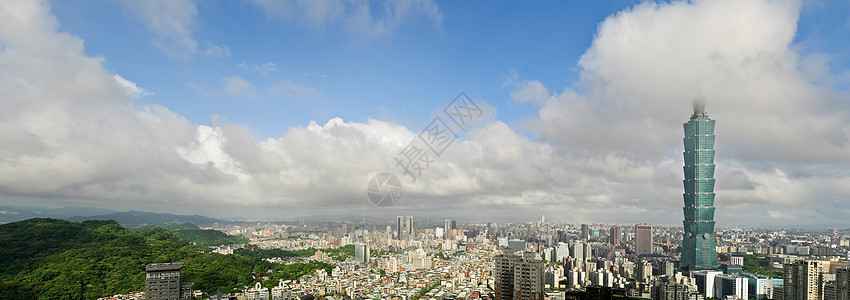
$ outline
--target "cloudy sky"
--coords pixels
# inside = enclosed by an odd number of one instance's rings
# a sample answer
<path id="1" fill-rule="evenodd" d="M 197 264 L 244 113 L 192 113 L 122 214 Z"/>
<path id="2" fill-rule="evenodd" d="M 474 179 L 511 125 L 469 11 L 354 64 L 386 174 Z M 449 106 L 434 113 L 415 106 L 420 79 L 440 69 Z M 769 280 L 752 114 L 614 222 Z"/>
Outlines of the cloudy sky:
<path id="1" fill-rule="evenodd" d="M 0 0 L 0 203 L 9 205 L 78 206 L 277 219 L 314 214 L 410 215 L 478 220 L 537 220 L 542 213 L 551 221 L 681 224 L 682 216 L 682 125 L 690 116 L 693 99 L 704 99 L 709 116 L 717 121 L 717 218 L 719 225 L 850 224 L 850 54 L 850 3 L 843 1 L 738 1 L 726 0 L 675 2 L 610 1 L 534 3 L 412 0 L 403 2 L 324 0 L 164 1 L 52 1 Z M 453 126 L 442 110 L 463 91 L 480 109 L 473 122 L 455 130 L 458 137 L 413 180 L 394 160 L 437 117 Z M 398 175 L 405 192 L 394 207 L 375 207 L 366 196 L 367 183 L 382 171 Z"/>

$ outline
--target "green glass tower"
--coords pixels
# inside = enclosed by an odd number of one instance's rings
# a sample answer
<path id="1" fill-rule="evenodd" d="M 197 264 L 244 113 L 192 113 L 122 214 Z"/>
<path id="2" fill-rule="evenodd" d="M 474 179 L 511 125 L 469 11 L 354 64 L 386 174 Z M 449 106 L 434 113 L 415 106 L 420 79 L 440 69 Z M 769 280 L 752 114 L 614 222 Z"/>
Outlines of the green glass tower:
<path id="1" fill-rule="evenodd" d="M 680 266 L 686 270 L 713 270 L 718 268 L 716 249 L 715 227 L 714 214 L 715 210 L 714 203 L 715 198 L 714 187 L 715 181 L 714 176 L 715 166 L 714 162 L 715 152 L 714 148 L 715 138 L 714 132 L 715 126 L 715 121 L 710 119 L 704 110 L 704 103 L 694 103 L 694 113 L 688 122 L 684 124 L 684 197 L 684 231 Z"/>

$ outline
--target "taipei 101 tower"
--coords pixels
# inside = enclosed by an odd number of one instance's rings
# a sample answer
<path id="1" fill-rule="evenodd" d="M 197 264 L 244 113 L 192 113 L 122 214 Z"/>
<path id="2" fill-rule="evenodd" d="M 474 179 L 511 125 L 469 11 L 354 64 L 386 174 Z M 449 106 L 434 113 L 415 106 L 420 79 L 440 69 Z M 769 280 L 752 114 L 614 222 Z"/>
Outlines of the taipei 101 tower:
<path id="1" fill-rule="evenodd" d="M 715 166 L 714 162 L 715 152 L 714 148 L 715 138 L 714 132 L 715 126 L 715 121 L 710 119 L 704 110 L 704 103 L 695 102 L 693 114 L 688 122 L 684 124 L 684 209 L 684 231 L 680 265 L 682 269 L 690 271 L 703 270 L 714 270 L 718 268 L 716 249 L 715 226 L 714 216 L 715 210 L 714 204 L 715 196 L 714 189 L 715 181 L 714 176 Z"/>

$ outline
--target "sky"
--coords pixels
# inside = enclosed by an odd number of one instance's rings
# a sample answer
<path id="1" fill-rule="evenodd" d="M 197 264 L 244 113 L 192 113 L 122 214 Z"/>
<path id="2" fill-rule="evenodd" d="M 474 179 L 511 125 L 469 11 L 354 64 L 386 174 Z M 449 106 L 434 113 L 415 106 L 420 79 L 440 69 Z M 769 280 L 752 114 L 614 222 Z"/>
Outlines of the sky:
<path id="1" fill-rule="evenodd" d="M 850 51 L 850 2 L 836 0 L 784 1 L 552 1 L 544 2 L 279 0 L 203 1 L 182 0 L 122 1 L 87 0 L 76 1 L 0 0 L 0 203 L 8 205 L 76 206 L 262 219 L 284 219 L 298 216 L 348 214 L 388 217 L 399 215 L 485 221 L 546 219 L 553 222 L 682 224 L 682 126 L 690 117 L 694 100 L 705 101 L 708 115 L 716 121 L 716 217 L 718 225 L 850 224 Z M 379 208 L 370 201 L 367 191 L 370 180 L 380 173 L 394 174 L 404 191 L 393 206 Z M 408 174 L 398 161 L 413 149 L 431 153 L 425 169 Z M 454 132 L 431 151 L 421 145 L 442 123 Z M 460 103 L 470 108 L 467 123 L 454 123 L 449 113 Z"/>

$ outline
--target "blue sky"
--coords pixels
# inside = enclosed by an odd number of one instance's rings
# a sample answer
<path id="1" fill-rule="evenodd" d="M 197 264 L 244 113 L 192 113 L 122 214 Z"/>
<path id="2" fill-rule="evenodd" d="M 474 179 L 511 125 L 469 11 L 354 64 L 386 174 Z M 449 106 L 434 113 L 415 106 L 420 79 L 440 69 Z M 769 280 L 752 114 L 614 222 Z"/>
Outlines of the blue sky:
<path id="1" fill-rule="evenodd" d="M 0 199 L 11 204 L 68 205 L 273 218 L 310 214 L 349 213 L 382 216 L 417 213 L 426 216 L 538 219 L 542 212 L 553 221 L 681 223 L 681 124 L 687 121 L 694 98 L 706 101 L 708 114 L 718 122 L 717 221 L 736 224 L 845 223 L 850 204 L 850 91 L 850 3 L 843 1 L 552 1 L 532 3 L 416 0 L 403 2 L 263 0 L 225 1 L 162 0 L 158 1 L 41 1 L 6 1 L 0 4 L 0 87 L 4 95 L 0 125 Z M 461 91 L 486 108 L 488 117 L 467 132 L 418 181 L 404 182 L 404 197 L 393 207 L 377 210 L 365 197 L 366 182 L 379 172 L 400 172 L 392 158 Z"/>
<path id="2" fill-rule="evenodd" d="M 311 121 L 322 123 L 333 117 L 362 122 L 370 118 L 411 118 L 415 127 L 425 126 L 431 110 L 443 106 L 461 91 L 488 101 L 498 109 L 498 118 L 514 124 L 533 116 L 536 110 L 528 105 L 512 102 L 505 81 L 514 73 L 557 86 L 572 86 L 578 77 L 577 60 L 590 45 L 597 25 L 608 15 L 631 5 L 636 1 L 554 2 L 531 4 L 457 2 L 439 3 L 440 21 L 414 15 L 387 34 L 376 37 L 362 37 L 345 31 L 342 25 L 331 24 L 319 29 L 268 15 L 259 7 L 241 1 L 214 1 L 197 3 L 197 15 L 191 22 L 192 36 L 202 48 L 206 42 L 227 46 L 230 57 L 169 57 L 150 42 L 154 34 L 123 3 L 110 1 L 51 2 L 62 29 L 85 40 L 87 55 L 104 57 L 105 66 L 153 94 L 138 100 L 139 105 L 155 103 L 161 104 L 199 124 L 209 124 L 214 113 L 232 122 L 249 125 L 259 139 L 282 136 L 290 126 L 305 126 Z M 317 90 L 317 95 L 290 97 L 269 94 L 266 89 L 284 79 Z M 223 79 L 238 75 L 257 89 L 254 95 L 223 95 L 220 91 Z M 275 71 L 259 72 L 251 68 L 272 63 Z M 203 95 L 192 86 L 210 90 L 211 95 Z"/>
<path id="3" fill-rule="evenodd" d="M 414 14 L 397 27 L 377 37 L 363 37 L 346 31 L 343 25 L 331 23 L 318 28 L 267 14 L 261 7 L 244 1 L 210 1 L 196 4 L 198 14 L 187 24 L 191 29 L 191 37 L 202 47 L 209 43 L 228 47 L 229 55 L 214 57 L 170 57 L 150 42 L 155 34 L 121 2 L 90 0 L 81 2 L 50 2 L 62 29 L 85 40 L 87 55 L 104 57 L 104 65 L 153 94 L 137 100 L 139 105 L 161 104 L 199 124 L 211 124 L 213 114 L 225 118 L 230 122 L 249 125 L 259 140 L 283 135 L 290 126 L 305 126 L 311 121 L 322 123 L 334 117 L 361 122 L 372 118 L 401 120 L 413 128 L 420 128 L 430 121 L 430 111 L 444 105 L 461 90 L 496 107 L 499 119 L 515 126 L 537 114 L 535 107 L 511 101 L 510 91 L 504 84 L 511 76 L 533 78 L 549 86 L 578 88 L 579 58 L 589 48 L 598 25 L 605 18 L 642 1 L 547 1 L 519 5 L 515 3 L 439 2 L 440 21 Z M 803 52 L 829 55 L 831 71 L 839 73 L 847 68 L 850 58 L 844 49 L 850 46 L 850 4 L 842 1 L 808 1 L 803 4 L 795 45 Z M 315 90 L 315 94 L 291 96 L 270 94 L 267 89 L 283 80 Z M 251 94 L 229 95 L 221 92 L 223 80 L 235 76 L 244 79 L 256 89 Z M 376 17 L 384 13 L 379 3 L 370 3 Z M 265 64 L 273 70 L 261 71 L 255 69 Z M 207 89 L 207 95 L 197 89 Z"/>

